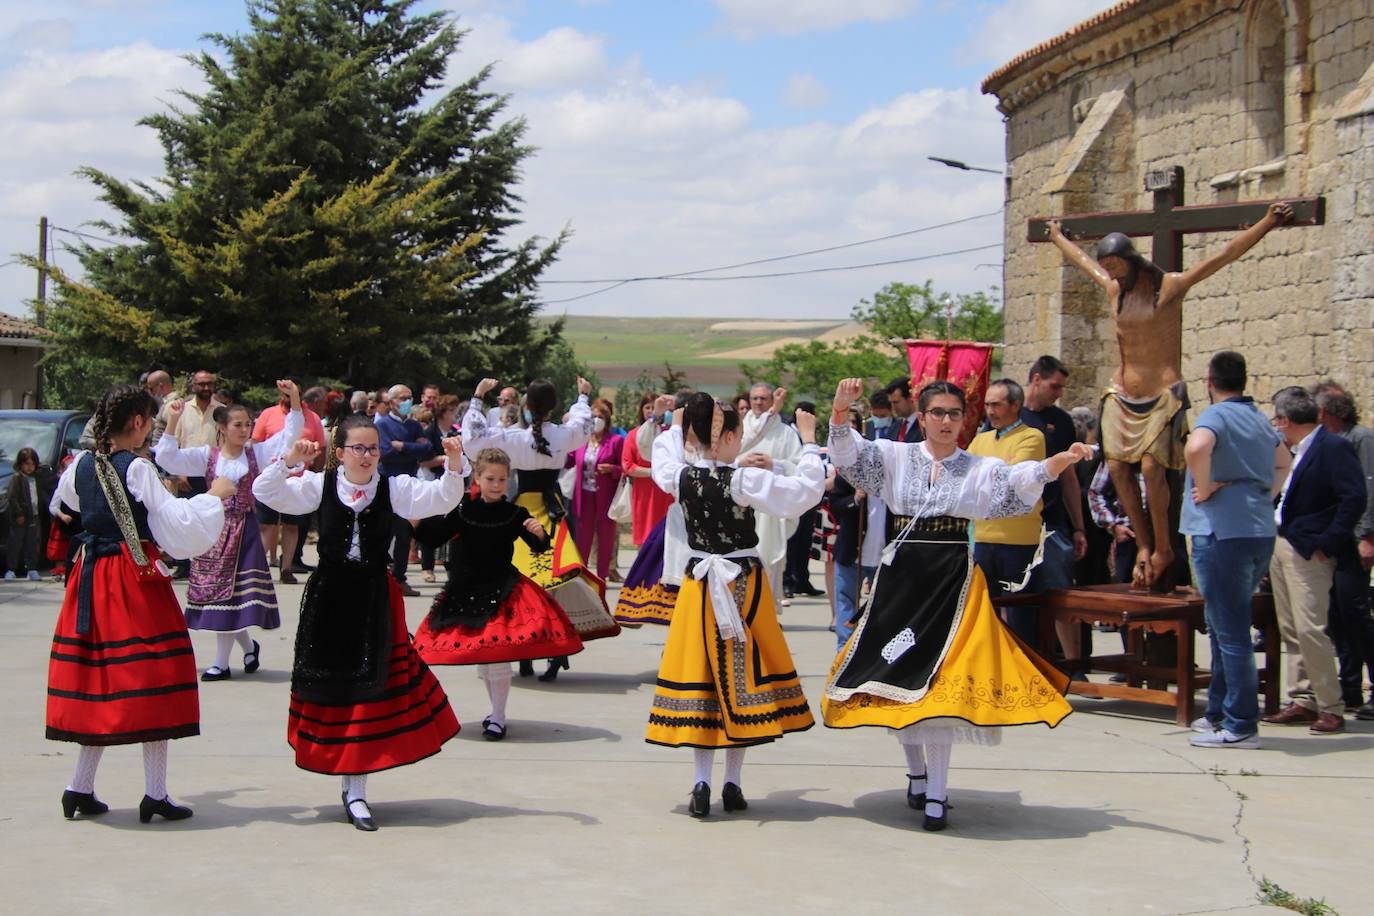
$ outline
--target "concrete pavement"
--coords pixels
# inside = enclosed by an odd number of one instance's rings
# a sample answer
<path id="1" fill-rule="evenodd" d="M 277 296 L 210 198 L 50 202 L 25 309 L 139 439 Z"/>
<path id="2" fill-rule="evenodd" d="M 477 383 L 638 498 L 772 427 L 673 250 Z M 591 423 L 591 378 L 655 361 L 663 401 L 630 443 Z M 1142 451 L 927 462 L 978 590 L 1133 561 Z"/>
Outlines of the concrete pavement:
<path id="1" fill-rule="evenodd" d="M 372 776 L 368 787 L 380 833 L 358 833 L 343 822 L 338 780 L 297 770 L 285 740 L 290 658 L 301 587 L 279 586 L 285 626 L 263 636 L 263 670 L 245 677 L 236 651 L 232 681 L 201 685 L 202 736 L 172 743 L 169 789 L 196 812 L 187 822 L 139 825 L 135 808 L 144 791 L 138 748 L 110 748 L 102 763 L 96 791 L 113 809 L 104 817 L 66 822 L 57 803 L 74 765 L 75 746 L 43 739 L 46 662 L 61 583 L 0 582 L 0 736 L 5 803 L 0 812 L 0 871 L 4 912 L 278 913 L 340 910 L 591 913 L 685 913 L 726 907 L 756 913 L 1185 913 L 1254 911 L 1262 877 L 1301 897 L 1322 897 L 1341 913 L 1371 912 L 1363 863 L 1374 809 L 1374 723 L 1351 722 L 1348 735 L 1314 737 L 1302 729 L 1264 728 L 1261 751 L 1194 750 L 1166 710 L 1074 697 L 1077 712 L 1057 728 L 1010 729 L 1000 748 L 955 747 L 949 831 L 928 835 L 906 805 L 903 758 L 893 739 L 875 728 L 839 733 L 822 727 L 749 752 L 742 780 L 750 810 L 726 817 L 715 797 L 710 820 L 685 815 L 692 774 L 690 753 L 645 745 L 643 731 L 665 628 L 648 627 L 589 644 L 554 685 L 516 678 L 509 705 L 510 737 L 499 744 L 480 739 L 486 690 L 470 669 L 436 668 L 465 728 L 439 755 L 414 766 Z M 782 621 L 814 712 L 834 648 L 825 599 L 796 600 Z M 421 585 L 425 597 L 408 600 L 410 624 L 417 627 L 437 586 Z M 212 657 L 213 636 L 194 635 L 200 668 Z"/>

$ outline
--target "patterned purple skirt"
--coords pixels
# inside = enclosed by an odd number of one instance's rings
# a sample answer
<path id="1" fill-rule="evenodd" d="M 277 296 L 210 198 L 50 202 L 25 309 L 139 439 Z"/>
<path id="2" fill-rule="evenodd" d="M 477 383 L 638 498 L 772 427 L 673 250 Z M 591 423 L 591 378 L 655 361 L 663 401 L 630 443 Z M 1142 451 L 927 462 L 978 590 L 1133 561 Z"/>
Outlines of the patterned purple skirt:
<path id="1" fill-rule="evenodd" d="M 666 520 L 660 520 L 645 539 L 623 582 L 614 613 L 615 619 L 623 625 L 634 627 L 647 623 L 666 625 L 670 623 L 679 588 L 662 582 L 664 555 Z"/>
<path id="2" fill-rule="evenodd" d="M 280 625 L 280 616 L 272 579 L 255 514 L 226 516 L 225 532 L 215 546 L 205 555 L 193 561 L 186 610 L 187 625 L 189 629 L 232 632 L 255 626 L 264 629 L 277 629 Z"/>

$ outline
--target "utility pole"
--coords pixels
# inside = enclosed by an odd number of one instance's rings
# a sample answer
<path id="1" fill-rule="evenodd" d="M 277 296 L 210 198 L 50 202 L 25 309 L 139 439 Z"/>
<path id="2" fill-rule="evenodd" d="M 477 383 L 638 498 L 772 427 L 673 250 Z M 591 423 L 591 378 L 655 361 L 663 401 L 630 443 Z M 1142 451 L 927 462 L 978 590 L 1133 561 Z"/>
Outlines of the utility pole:
<path id="1" fill-rule="evenodd" d="M 48 218 L 42 215 L 39 225 L 37 294 L 34 307 L 36 323 L 41 329 L 45 326 L 48 243 Z M 41 356 L 36 367 L 36 384 L 35 399 L 38 410 L 44 408 L 44 369 Z"/>

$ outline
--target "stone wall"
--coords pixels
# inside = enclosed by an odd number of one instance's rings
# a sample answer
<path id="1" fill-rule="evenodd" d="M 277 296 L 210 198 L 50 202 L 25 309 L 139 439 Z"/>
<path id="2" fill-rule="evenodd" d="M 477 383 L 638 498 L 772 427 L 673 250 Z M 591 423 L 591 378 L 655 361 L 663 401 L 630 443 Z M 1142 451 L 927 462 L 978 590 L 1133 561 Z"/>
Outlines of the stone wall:
<path id="1" fill-rule="evenodd" d="M 1239 348 L 1251 363 L 1252 391 L 1261 400 L 1280 387 L 1331 376 L 1351 386 L 1367 418 L 1374 408 L 1374 113 L 1360 108 L 1374 90 L 1374 1 L 1315 2 L 1248 0 L 1237 8 L 1209 0 L 1180 0 L 1174 3 L 1143 2 L 1116 15 L 1112 30 L 1015 71 L 995 89 L 1008 116 L 1006 142 L 1009 167 L 1005 269 L 1008 372 L 1019 374 L 1043 351 L 1060 355 L 1075 371 L 1069 402 L 1092 403 L 1116 366 L 1117 352 L 1110 314 L 1099 292 L 1068 267 L 1051 245 L 1026 242 L 1026 219 L 1087 210 L 1148 209 L 1152 201 L 1142 182 L 1147 171 L 1180 164 L 1185 169 L 1185 203 L 1198 204 L 1321 194 L 1327 197 L 1326 226 L 1275 230 L 1240 262 L 1193 288 L 1184 310 L 1183 371 L 1197 400 L 1210 353 L 1223 348 Z M 1231 233 L 1187 236 L 1185 266 L 1220 251 Z M 1268 70 L 1259 48 L 1271 47 Z M 1281 47 L 1281 70 L 1272 66 Z M 1282 103 L 1281 114 L 1264 105 Z"/>

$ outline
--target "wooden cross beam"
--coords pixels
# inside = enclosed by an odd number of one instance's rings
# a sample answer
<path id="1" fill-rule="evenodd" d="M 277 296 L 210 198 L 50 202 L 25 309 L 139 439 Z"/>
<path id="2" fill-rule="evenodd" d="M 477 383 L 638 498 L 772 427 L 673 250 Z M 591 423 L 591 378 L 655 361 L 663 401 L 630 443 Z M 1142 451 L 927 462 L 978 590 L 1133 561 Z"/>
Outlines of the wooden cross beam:
<path id="1" fill-rule="evenodd" d="M 1324 198 L 1320 196 L 1183 207 L 1184 172 L 1180 165 L 1162 170 L 1148 173 L 1145 180 L 1146 190 L 1153 192 L 1154 200 L 1152 210 L 1075 214 L 1058 217 L 1065 233 L 1072 240 L 1099 239 L 1114 231 L 1130 236 L 1153 238 L 1150 259 L 1165 272 L 1182 271 L 1184 235 L 1193 233 L 1243 230 L 1259 221 L 1274 202 L 1282 202 L 1291 205 L 1294 218 L 1284 226 L 1324 225 Z M 1047 222 L 1055 217 L 1039 217 L 1028 220 L 1028 241 L 1049 242 Z"/>

